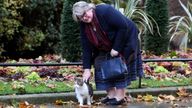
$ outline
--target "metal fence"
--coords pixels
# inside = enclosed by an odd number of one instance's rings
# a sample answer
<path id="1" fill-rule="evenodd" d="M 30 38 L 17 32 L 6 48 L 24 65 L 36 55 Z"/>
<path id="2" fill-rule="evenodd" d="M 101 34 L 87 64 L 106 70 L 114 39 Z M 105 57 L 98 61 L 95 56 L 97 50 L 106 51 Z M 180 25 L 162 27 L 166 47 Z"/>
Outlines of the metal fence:
<path id="1" fill-rule="evenodd" d="M 69 62 L 67 63 L 33 63 L 35 64 L 29 63 L 0 63 L 0 66 L 66 66 L 79 65 L 77 66 L 82 65 L 82 62 Z M 149 62 L 185 62 L 192 61 L 192 59 L 188 59 L 187 57 L 187 59 L 183 58 L 178 58 L 174 59 L 143 59 L 143 61 L 144 63 Z M 141 88 L 141 84 L 142 80 L 141 79 L 143 78 L 139 77 L 139 83 L 138 87 Z"/>

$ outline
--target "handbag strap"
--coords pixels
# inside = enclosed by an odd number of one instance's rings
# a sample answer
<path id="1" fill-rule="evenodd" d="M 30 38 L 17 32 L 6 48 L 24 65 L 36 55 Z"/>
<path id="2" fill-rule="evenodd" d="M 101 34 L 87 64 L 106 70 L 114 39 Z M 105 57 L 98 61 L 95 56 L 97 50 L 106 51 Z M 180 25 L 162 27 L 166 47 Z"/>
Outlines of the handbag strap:
<path id="1" fill-rule="evenodd" d="M 107 52 L 105 55 L 106 59 L 109 58 L 113 58 L 120 57 L 124 59 L 124 57 L 120 52 L 117 56 L 113 57 L 111 56 L 110 52 Z"/>
<path id="2" fill-rule="evenodd" d="M 119 53 L 118 57 L 121 57 L 122 61 L 126 63 L 126 60 L 124 56 L 120 53 Z"/>
<path id="3" fill-rule="evenodd" d="M 117 56 L 113 57 L 111 56 L 110 52 L 107 52 L 105 55 L 105 60 L 112 59 L 117 57 L 121 57 L 122 61 L 126 63 L 126 60 L 124 56 L 122 55 L 124 54 L 119 53 Z"/>
<path id="4" fill-rule="evenodd" d="M 114 57 L 112 57 L 109 51 L 107 54 L 106 52 L 105 59 L 107 60 L 112 58 L 116 58 Z"/>

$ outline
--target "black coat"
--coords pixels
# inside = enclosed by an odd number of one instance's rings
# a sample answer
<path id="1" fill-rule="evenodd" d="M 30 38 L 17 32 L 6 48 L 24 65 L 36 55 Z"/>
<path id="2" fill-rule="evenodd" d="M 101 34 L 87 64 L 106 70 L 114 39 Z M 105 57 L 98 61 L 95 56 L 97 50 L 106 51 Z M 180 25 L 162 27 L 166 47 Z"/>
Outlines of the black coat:
<path id="1" fill-rule="evenodd" d="M 137 58 L 138 53 L 140 53 L 140 52 L 138 48 L 138 30 L 135 24 L 129 19 L 123 15 L 121 13 L 111 6 L 106 4 L 101 4 L 103 5 L 97 5 L 95 10 L 96 14 L 97 17 L 102 28 L 110 39 L 112 43 L 112 48 L 117 51 L 123 54 L 127 62 L 128 63 L 129 63 Z M 85 69 L 89 69 L 91 68 L 92 60 L 94 57 L 92 56 L 98 52 L 98 51 L 90 42 L 87 37 L 85 33 L 85 26 L 83 22 L 80 23 L 81 37 L 81 41 L 83 49 L 83 68 Z"/>

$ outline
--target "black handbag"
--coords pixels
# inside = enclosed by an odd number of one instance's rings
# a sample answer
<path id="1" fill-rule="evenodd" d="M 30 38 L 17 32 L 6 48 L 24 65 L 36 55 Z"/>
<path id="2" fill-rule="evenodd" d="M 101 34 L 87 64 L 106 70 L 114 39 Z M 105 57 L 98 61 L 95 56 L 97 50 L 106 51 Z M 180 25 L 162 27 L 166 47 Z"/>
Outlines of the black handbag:
<path id="1" fill-rule="evenodd" d="M 105 59 L 102 61 L 100 67 L 103 81 L 104 80 L 111 80 L 116 79 L 125 78 L 126 75 L 127 77 L 128 72 L 126 64 L 123 60 L 122 57 L 118 56 L 119 57 L 108 57 L 107 55 L 106 59 Z"/>

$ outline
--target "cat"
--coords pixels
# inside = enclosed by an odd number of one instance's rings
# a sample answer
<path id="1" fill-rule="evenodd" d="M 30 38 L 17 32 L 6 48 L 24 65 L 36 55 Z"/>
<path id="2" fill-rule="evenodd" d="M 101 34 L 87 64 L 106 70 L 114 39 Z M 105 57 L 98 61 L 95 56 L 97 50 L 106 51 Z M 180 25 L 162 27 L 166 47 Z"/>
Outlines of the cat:
<path id="1" fill-rule="evenodd" d="M 87 82 L 84 82 L 82 77 L 76 77 L 74 78 L 75 86 L 74 84 L 75 90 L 75 94 L 80 106 L 83 106 L 84 102 L 84 100 L 87 100 L 87 105 L 91 105 L 93 97 L 93 89 L 91 85 Z"/>

